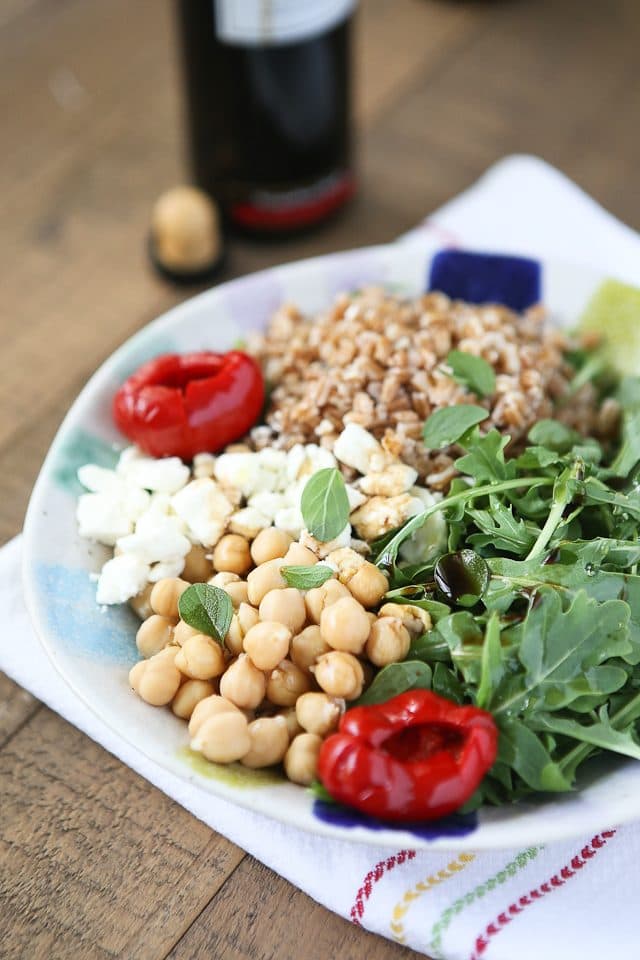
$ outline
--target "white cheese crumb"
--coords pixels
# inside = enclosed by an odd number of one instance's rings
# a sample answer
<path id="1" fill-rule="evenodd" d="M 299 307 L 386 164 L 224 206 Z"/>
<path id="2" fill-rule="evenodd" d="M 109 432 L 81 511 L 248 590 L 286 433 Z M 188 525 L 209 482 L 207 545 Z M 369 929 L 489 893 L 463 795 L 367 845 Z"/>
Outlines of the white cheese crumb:
<path id="1" fill-rule="evenodd" d="M 357 470 L 363 475 L 369 472 L 371 464 L 371 458 L 375 455 L 382 455 L 383 451 L 375 437 L 360 425 L 353 423 L 349 423 L 335 441 L 333 452 L 337 460 Z"/>
<path id="2" fill-rule="evenodd" d="M 190 534 L 195 541 L 206 546 L 214 546 L 225 531 L 227 522 L 233 511 L 233 506 L 215 482 L 209 478 L 202 478 L 193 481 L 173 496 L 171 503 L 177 515 L 187 524 Z"/>
<path id="3" fill-rule="evenodd" d="M 134 554 L 121 554 L 106 562 L 98 579 L 96 595 L 98 605 L 123 603 L 140 592 L 147 585 L 149 574 L 149 565 Z"/>
<path id="4" fill-rule="evenodd" d="M 117 466 L 117 471 L 129 484 L 137 486 L 143 489 L 171 494 L 175 493 L 183 487 L 188 482 L 190 474 L 189 467 L 178 457 L 169 457 L 157 459 L 144 456 L 135 448 L 133 454 L 129 452 L 133 448 L 128 448 L 121 456 Z"/>
<path id="5" fill-rule="evenodd" d="M 215 457 L 209 453 L 199 453 L 194 456 L 193 463 L 193 475 L 195 479 L 214 476 L 215 464 Z"/>
<path id="6" fill-rule="evenodd" d="M 254 539 L 261 530 L 271 526 L 272 522 L 271 518 L 262 513 L 254 507 L 247 507 L 238 511 L 232 515 L 229 525 L 231 532 L 239 534 L 249 539 Z"/>

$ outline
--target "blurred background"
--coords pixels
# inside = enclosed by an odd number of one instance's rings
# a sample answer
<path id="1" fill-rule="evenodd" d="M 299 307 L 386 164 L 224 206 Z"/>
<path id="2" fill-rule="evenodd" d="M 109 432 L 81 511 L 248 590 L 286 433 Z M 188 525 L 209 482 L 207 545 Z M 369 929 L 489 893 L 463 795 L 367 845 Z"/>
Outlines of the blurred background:
<path id="1" fill-rule="evenodd" d="M 0 468 L 15 494 L 0 511 L 0 532 L 4 538 L 17 531 L 32 480 L 59 421 L 76 393 L 100 362 L 133 331 L 199 287 L 171 285 L 150 267 L 147 246 L 152 208 L 164 190 L 190 179 L 181 47 L 175 0 L 4 0 L 0 5 L 0 92 L 2 127 L 0 179 L 3 294 L 0 404 L 8 414 L 0 425 Z M 476 179 L 495 159 L 512 152 L 536 152 L 560 168 L 632 226 L 640 224 L 637 170 L 640 165 L 638 42 L 640 38 L 640 4 L 632 0 L 361 0 L 355 11 L 352 32 L 354 166 L 359 190 L 338 216 L 312 232 L 267 245 L 250 238 L 231 238 L 221 280 L 279 262 L 334 250 L 391 240 Z M 37 392 L 28 372 L 38 369 Z M 229 96 L 211 88 L 207 97 Z"/>

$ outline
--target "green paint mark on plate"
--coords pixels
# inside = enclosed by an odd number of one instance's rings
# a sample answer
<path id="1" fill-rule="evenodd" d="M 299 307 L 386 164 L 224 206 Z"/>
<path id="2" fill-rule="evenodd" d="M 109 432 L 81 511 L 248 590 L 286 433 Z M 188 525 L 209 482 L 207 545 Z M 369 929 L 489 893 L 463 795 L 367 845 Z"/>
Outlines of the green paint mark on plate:
<path id="1" fill-rule="evenodd" d="M 81 466 L 91 463 L 110 469 L 114 469 L 120 453 L 110 444 L 98 437 L 78 428 L 64 443 L 57 452 L 57 457 L 52 472 L 53 478 L 57 485 L 75 497 L 85 492 L 77 478 L 77 471 Z"/>
<path id="2" fill-rule="evenodd" d="M 186 747 L 179 750 L 178 754 L 195 772 L 204 777 L 217 780 L 230 786 L 242 789 L 248 789 L 281 784 L 287 781 L 280 768 L 272 768 L 252 769 L 245 767 L 238 763 L 224 765 L 212 763 L 200 754 Z"/>

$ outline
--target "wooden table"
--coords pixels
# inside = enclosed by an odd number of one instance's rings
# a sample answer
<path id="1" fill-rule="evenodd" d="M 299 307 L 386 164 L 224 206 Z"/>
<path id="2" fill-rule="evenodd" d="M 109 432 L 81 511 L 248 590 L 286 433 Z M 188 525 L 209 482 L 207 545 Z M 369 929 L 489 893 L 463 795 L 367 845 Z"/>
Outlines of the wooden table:
<path id="1" fill-rule="evenodd" d="M 187 294 L 163 283 L 147 267 L 144 244 L 150 206 L 160 191 L 184 178 L 179 128 L 179 91 L 169 4 L 154 0 L 4 0 L 0 7 L 0 261 L 2 268 L 0 383 L 0 539 L 18 533 L 34 477 L 63 413 L 96 366 L 131 333 Z M 361 193 L 343 218 L 306 239 L 278 246 L 233 243 L 228 276 L 328 250 L 388 240 L 474 180 L 490 162 L 511 151 L 537 152 L 559 166 L 632 226 L 640 227 L 640 129 L 638 125 L 640 10 L 637 0 L 535 0 L 446 2 L 433 0 L 363 0 L 357 39 Z M 372 936 L 329 913 L 201 823 L 0 674 L 0 956 L 15 958 L 205 958 L 399 960 L 412 952 Z M 1 642 L 21 642 L 5 632 Z"/>

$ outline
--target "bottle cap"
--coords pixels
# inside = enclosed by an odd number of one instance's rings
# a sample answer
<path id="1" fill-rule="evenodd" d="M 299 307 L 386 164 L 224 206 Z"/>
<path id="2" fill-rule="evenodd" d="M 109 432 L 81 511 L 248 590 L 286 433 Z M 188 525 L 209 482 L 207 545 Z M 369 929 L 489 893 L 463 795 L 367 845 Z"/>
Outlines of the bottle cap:
<path id="1" fill-rule="evenodd" d="M 171 188 L 161 195 L 155 203 L 152 211 L 149 244 L 151 258 L 156 268 L 165 276 L 175 282 L 194 283 L 209 279 L 216 274 L 222 265 L 224 254 L 223 238 L 218 208 L 214 200 L 205 192 L 195 187 L 184 185 Z"/>

